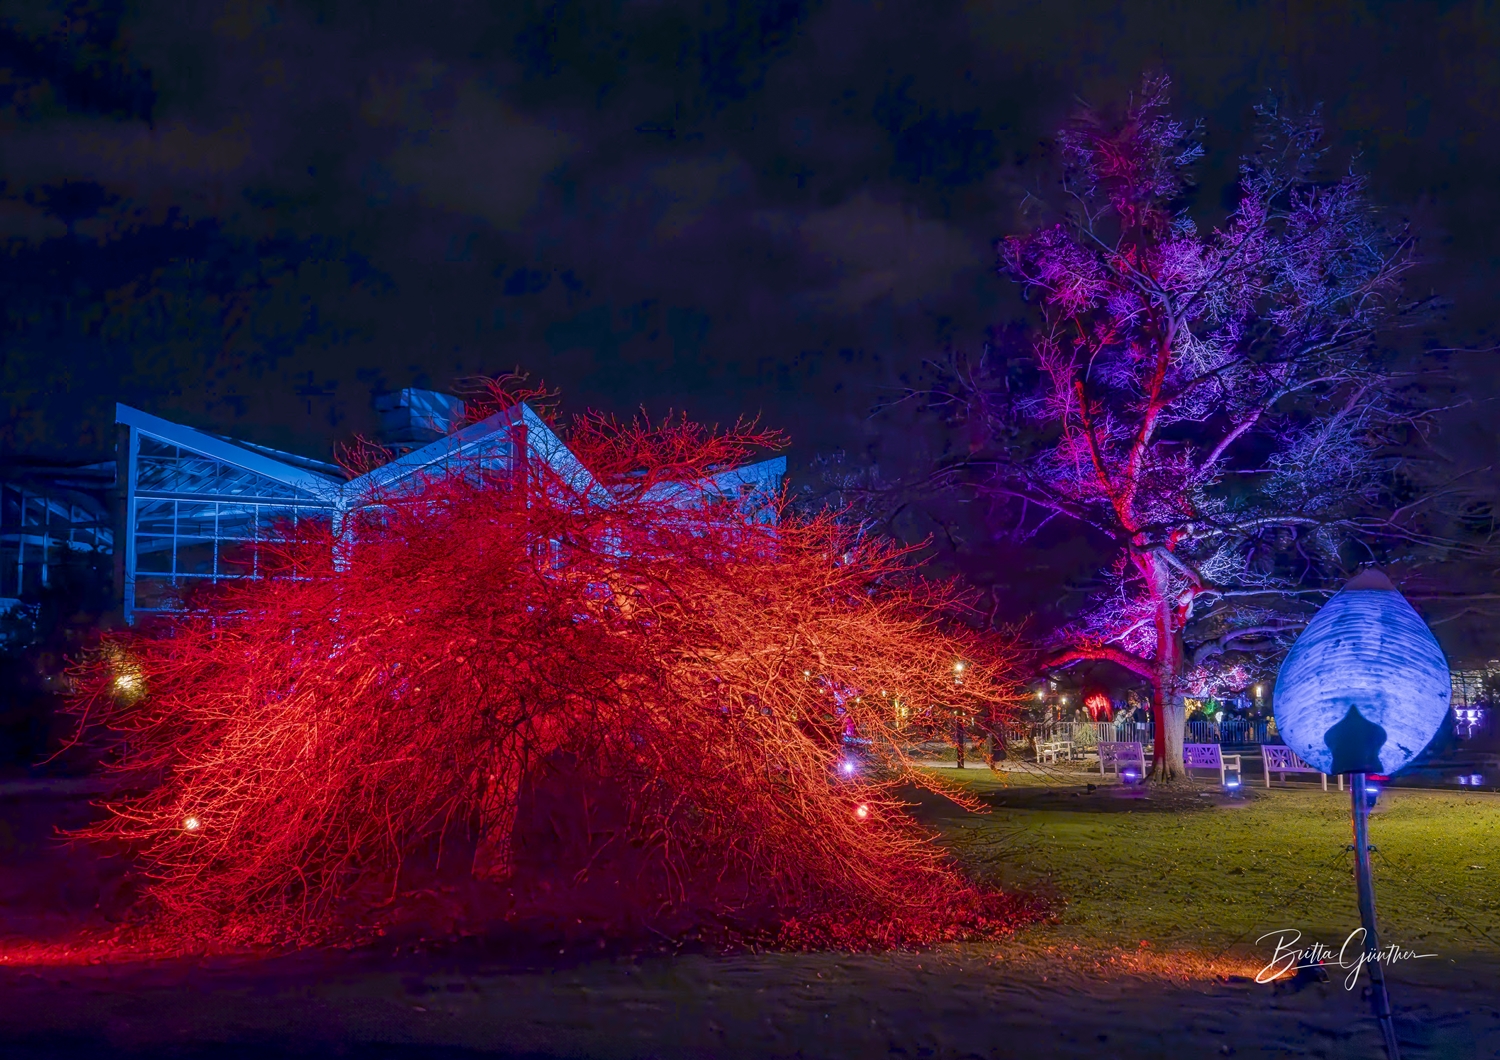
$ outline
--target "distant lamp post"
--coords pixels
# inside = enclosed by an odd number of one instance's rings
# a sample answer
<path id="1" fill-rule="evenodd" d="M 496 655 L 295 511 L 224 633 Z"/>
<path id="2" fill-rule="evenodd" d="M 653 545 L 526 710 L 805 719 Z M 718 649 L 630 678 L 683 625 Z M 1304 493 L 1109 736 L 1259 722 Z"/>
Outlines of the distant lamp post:
<path id="1" fill-rule="evenodd" d="M 954 736 L 956 751 L 956 759 L 955 764 L 957 769 L 965 769 L 965 749 L 966 735 L 964 723 L 962 705 L 956 703 L 954 717 Z M 965 663 L 961 661 L 956 661 L 953 667 L 955 688 L 962 685 L 965 667 Z"/>
<path id="2" fill-rule="evenodd" d="M 1410 763 L 1435 736 L 1449 708 L 1452 681 L 1445 656 L 1426 624 L 1385 575 L 1372 569 L 1359 573 L 1316 614 L 1289 651 L 1277 678 L 1274 718 L 1284 741 L 1305 761 L 1327 775 L 1350 774 L 1356 877 L 1366 953 L 1379 951 L 1369 859 L 1367 774 L 1392 775 Z M 1381 964 L 1368 960 L 1372 1002 L 1391 1060 L 1399 1056 Z"/>

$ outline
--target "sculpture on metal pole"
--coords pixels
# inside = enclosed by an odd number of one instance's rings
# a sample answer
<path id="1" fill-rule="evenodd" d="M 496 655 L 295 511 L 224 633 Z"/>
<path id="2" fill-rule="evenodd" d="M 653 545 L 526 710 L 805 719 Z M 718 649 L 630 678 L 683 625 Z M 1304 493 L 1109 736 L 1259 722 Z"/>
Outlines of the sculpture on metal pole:
<path id="1" fill-rule="evenodd" d="M 1276 723 L 1286 742 L 1303 760 L 1328 775 L 1350 775 L 1356 875 L 1365 954 L 1379 954 L 1369 857 L 1367 776 L 1390 776 L 1411 763 L 1438 731 L 1451 703 L 1451 679 L 1446 657 L 1421 617 L 1385 575 L 1371 568 L 1356 576 L 1318 612 L 1290 650 L 1278 675 L 1274 710 Z M 1398 1050 L 1382 966 L 1377 959 L 1368 961 L 1373 1004 L 1391 1060 L 1397 1060 Z"/>

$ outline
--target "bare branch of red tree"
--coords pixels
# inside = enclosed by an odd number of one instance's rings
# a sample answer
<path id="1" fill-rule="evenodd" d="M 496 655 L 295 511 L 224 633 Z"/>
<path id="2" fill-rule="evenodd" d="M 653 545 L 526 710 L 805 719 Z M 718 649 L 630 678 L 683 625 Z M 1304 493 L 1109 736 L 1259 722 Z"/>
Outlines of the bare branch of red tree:
<path id="1" fill-rule="evenodd" d="M 710 475 L 776 437 L 749 427 L 719 433 L 676 418 L 653 425 L 586 417 L 569 440 L 605 473 L 606 493 L 569 490 L 536 462 L 517 473 L 475 464 L 374 499 L 345 523 L 355 529 L 334 565 L 334 531 L 303 528 L 284 543 L 272 577 L 228 583 L 162 627 L 119 635 L 79 675 L 86 732 L 112 754 L 125 793 L 84 836 L 131 850 L 147 878 L 143 926 L 172 947 L 301 943 L 372 935 L 438 897 L 477 919 L 619 935 L 642 929 L 760 932 L 790 944 L 881 945 L 985 935 L 1015 921 L 1023 905 L 973 888 L 908 814 L 897 787 L 917 775 L 901 749 L 914 726 L 946 727 L 954 712 L 1005 717 L 1019 697 L 1012 644 L 968 629 L 956 588 L 916 579 L 904 551 L 820 517 L 779 521 L 705 488 Z M 678 490 L 637 489 L 670 475 Z"/>

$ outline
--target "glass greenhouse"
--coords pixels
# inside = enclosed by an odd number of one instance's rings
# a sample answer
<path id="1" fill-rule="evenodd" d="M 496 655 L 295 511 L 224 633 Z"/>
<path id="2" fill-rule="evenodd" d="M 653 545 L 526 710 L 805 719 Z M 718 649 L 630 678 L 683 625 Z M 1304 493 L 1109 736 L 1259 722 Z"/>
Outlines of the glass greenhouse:
<path id="1" fill-rule="evenodd" d="M 27 462 L 7 464 L 0 472 L 0 612 L 24 601 L 34 602 L 43 591 L 53 586 L 68 568 L 93 574 L 96 567 L 106 566 L 113 547 L 114 526 L 110 503 L 115 471 L 113 463 L 73 465 Z"/>
<path id="2" fill-rule="evenodd" d="M 408 389 L 382 411 L 409 413 L 403 437 L 416 441 L 432 439 L 367 474 L 351 478 L 334 465 L 207 433 L 119 404 L 116 420 L 121 429 L 119 486 L 123 497 L 121 591 L 125 619 L 179 609 L 182 595 L 196 583 L 258 575 L 262 553 L 304 520 L 326 520 L 335 528 L 372 496 L 388 496 L 406 480 L 459 466 L 504 471 L 514 466 L 517 451 L 528 460 L 543 461 L 560 479 L 585 493 L 602 489 L 551 428 L 526 404 L 450 432 L 446 431 L 463 407 L 454 397 Z M 735 497 L 778 490 L 787 465 L 782 457 L 725 472 L 713 487 Z"/>

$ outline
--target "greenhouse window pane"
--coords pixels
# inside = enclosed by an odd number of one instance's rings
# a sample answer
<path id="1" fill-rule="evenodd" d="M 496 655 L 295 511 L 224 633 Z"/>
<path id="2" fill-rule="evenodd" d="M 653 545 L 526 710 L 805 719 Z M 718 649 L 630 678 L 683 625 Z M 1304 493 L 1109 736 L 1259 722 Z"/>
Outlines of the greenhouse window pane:
<path id="1" fill-rule="evenodd" d="M 195 493 L 212 493 L 217 480 L 217 462 L 200 457 L 187 456 L 182 458 L 140 457 L 137 461 L 137 489 Z"/>
<path id="2" fill-rule="evenodd" d="M 215 563 L 216 545 L 210 540 L 190 540 L 179 538 L 177 544 L 175 573 L 179 575 L 189 574 L 211 576 L 215 573 Z"/>
<path id="3" fill-rule="evenodd" d="M 141 456 L 164 457 L 176 459 L 179 451 L 175 445 L 162 441 L 148 434 L 140 433 L 138 437 L 138 451 Z"/>
<path id="4" fill-rule="evenodd" d="M 137 459 L 137 488 L 141 490 L 199 494 L 209 496 L 259 496 L 293 499 L 303 495 L 293 487 L 188 449 L 157 443 L 142 433 L 140 454 Z"/>
<path id="5" fill-rule="evenodd" d="M 217 520 L 217 505 L 211 502 L 204 503 L 179 501 L 177 505 L 176 534 L 180 538 L 198 538 L 211 539 L 216 536 Z"/>
<path id="6" fill-rule="evenodd" d="M 46 527 L 48 520 L 48 506 L 44 498 L 29 494 L 25 499 L 23 514 L 23 524 L 27 527 Z"/>
<path id="7" fill-rule="evenodd" d="M 257 573 L 256 546 L 254 542 L 234 540 L 220 540 L 218 544 L 218 576 L 223 577 L 243 577 L 252 576 Z"/>
<path id="8" fill-rule="evenodd" d="M 170 537 L 142 536 L 136 539 L 136 569 L 143 572 L 171 574 L 173 569 L 173 549 L 174 539 Z"/>
<path id="9" fill-rule="evenodd" d="M 0 490 L 0 525 L 9 529 L 21 526 L 22 502 L 23 493 L 14 486 L 4 485 Z"/>
<path id="10" fill-rule="evenodd" d="M 175 531 L 175 516 L 176 502 L 169 500 L 138 500 L 136 512 L 136 533 L 142 535 L 172 535 Z"/>
<path id="11" fill-rule="evenodd" d="M 257 538 L 258 506 L 235 503 L 220 503 L 218 507 L 218 529 L 217 536 L 219 540 L 232 540 L 253 541 Z"/>
<path id="12" fill-rule="evenodd" d="M 221 465 L 223 471 L 218 492 L 223 495 L 238 496 L 280 497 L 293 498 L 299 496 L 299 492 L 292 487 L 227 465 Z"/>
<path id="13" fill-rule="evenodd" d="M 141 457 L 136 462 L 136 489 L 172 489 L 172 472 L 176 462 L 165 462 Z"/>
<path id="14" fill-rule="evenodd" d="M 287 540 L 295 535 L 298 513 L 297 508 L 281 508 L 261 507 L 258 520 L 259 536 L 262 540 Z"/>

